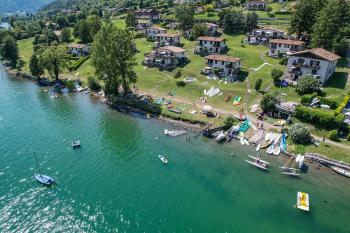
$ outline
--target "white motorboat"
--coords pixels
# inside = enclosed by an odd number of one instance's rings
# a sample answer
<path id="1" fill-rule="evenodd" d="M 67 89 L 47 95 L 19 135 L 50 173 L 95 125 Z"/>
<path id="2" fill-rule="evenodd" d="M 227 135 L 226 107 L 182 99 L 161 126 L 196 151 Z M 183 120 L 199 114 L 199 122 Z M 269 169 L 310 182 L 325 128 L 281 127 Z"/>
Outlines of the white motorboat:
<path id="1" fill-rule="evenodd" d="M 72 142 L 72 147 L 75 148 L 81 147 L 81 145 L 80 140 L 77 140 Z"/>
<path id="2" fill-rule="evenodd" d="M 161 161 L 165 164 L 168 164 L 168 161 L 166 157 L 162 155 L 160 155 L 158 156 Z"/>
<path id="3" fill-rule="evenodd" d="M 185 132 L 187 131 L 175 130 L 171 131 L 166 129 L 164 131 L 165 136 L 166 135 L 173 136 L 173 137 L 187 133 Z"/>
<path id="4" fill-rule="evenodd" d="M 330 166 L 331 169 L 337 173 L 346 177 L 350 178 L 350 171 L 344 169 L 339 167 L 334 166 Z"/>
<path id="5" fill-rule="evenodd" d="M 259 162 L 259 160 L 253 161 L 246 160 L 244 161 L 258 168 L 266 171 L 267 170 L 268 170 L 265 163 Z"/>
<path id="6" fill-rule="evenodd" d="M 307 212 L 309 212 L 310 207 L 309 202 L 309 194 L 304 192 L 298 192 L 297 195 L 297 208 Z"/>
<path id="7" fill-rule="evenodd" d="M 222 131 L 221 132 L 215 139 L 218 143 L 219 142 L 226 138 L 226 134 Z"/>

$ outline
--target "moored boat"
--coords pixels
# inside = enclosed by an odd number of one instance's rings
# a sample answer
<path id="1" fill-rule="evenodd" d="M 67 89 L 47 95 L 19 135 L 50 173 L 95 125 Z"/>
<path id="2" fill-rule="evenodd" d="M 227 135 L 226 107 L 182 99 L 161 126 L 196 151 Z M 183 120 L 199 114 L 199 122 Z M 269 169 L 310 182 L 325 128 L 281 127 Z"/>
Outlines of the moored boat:
<path id="1" fill-rule="evenodd" d="M 75 148 L 81 147 L 81 145 L 80 140 L 77 140 L 72 142 L 72 147 Z"/>
<path id="2" fill-rule="evenodd" d="M 168 161 L 166 157 L 162 155 L 160 155 L 158 156 L 161 161 L 165 164 L 168 164 Z"/>
<path id="3" fill-rule="evenodd" d="M 304 192 L 298 192 L 297 195 L 297 208 L 307 212 L 309 212 L 310 207 L 309 204 L 309 194 Z"/>
<path id="4" fill-rule="evenodd" d="M 214 139 L 218 142 L 219 142 L 226 138 L 226 135 L 222 130 L 219 135 Z"/>
<path id="5" fill-rule="evenodd" d="M 177 130 L 179 131 L 174 130 L 172 131 L 165 129 L 164 132 L 165 135 L 173 136 L 173 137 L 184 134 L 187 132 L 185 131 Z"/>
<path id="6" fill-rule="evenodd" d="M 34 174 L 34 178 L 40 183 L 46 185 L 53 185 L 51 184 L 55 183 L 55 179 L 49 176 L 40 174 Z"/>
<path id="7" fill-rule="evenodd" d="M 253 161 L 246 160 L 244 161 L 258 168 L 266 171 L 267 169 L 268 171 L 267 167 L 268 166 L 264 163 L 257 161 L 259 160 Z"/>

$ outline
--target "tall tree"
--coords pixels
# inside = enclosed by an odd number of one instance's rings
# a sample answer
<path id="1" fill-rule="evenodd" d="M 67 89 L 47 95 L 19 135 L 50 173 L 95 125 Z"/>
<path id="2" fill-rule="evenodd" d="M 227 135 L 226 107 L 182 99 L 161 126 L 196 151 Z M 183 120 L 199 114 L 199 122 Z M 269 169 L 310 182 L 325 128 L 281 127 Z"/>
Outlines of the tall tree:
<path id="1" fill-rule="evenodd" d="M 102 21 L 100 17 L 96 15 L 91 15 L 89 16 L 88 16 L 87 20 L 86 20 L 89 25 L 91 37 L 93 40 L 93 38 L 101 28 L 102 24 Z"/>
<path id="2" fill-rule="evenodd" d="M 291 19 L 291 25 L 290 30 L 292 33 L 296 33 L 298 36 L 305 35 L 310 35 L 312 32 L 313 25 L 315 24 L 316 20 L 316 18 L 319 12 L 323 7 L 326 0 L 299 0 L 296 4 L 296 10 Z"/>
<path id="3" fill-rule="evenodd" d="M 126 25 L 129 28 L 136 28 L 137 26 L 137 22 L 138 24 L 137 19 L 135 13 L 133 10 L 129 10 L 127 13 L 126 20 L 125 19 Z"/>
<path id="4" fill-rule="evenodd" d="M 51 77 L 54 77 L 57 81 L 62 70 L 66 69 L 69 65 L 69 61 L 67 58 L 66 47 L 64 46 L 51 46 L 46 48 L 42 54 L 41 59 L 42 59 L 42 63 L 49 73 Z"/>
<path id="5" fill-rule="evenodd" d="M 44 69 L 41 63 L 38 58 L 35 54 L 33 54 L 30 59 L 29 64 L 30 71 L 32 75 L 38 78 L 44 73 Z"/>
<path id="6" fill-rule="evenodd" d="M 61 35 L 60 35 L 62 43 L 63 42 L 70 42 L 72 34 L 71 33 L 71 29 L 69 28 L 65 28 L 61 31 Z"/>
<path id="7" fill-rule="evenodd" d="M 178 22 L 179 23 L 182 30 L 185 31 L 191 28 L 193 28 L 192 27 L 194 23 L 194 14 L 195 14 L 193 5 L 188 3 L 186 3 L 179 5 L 175 10 L 175 15 Z"/>
<path id="8" fill-rule="evenodd" d="M 62 16 L 58 16 L 56 19 L 56 23 L 58 24 L 61 29 L 65 27 L 69 26 L 69 23 L 66 17 Z"/>
<path id="9" fill-rule="evenodd" d="M 246 16 L 246 31 L 250 32 L 251 31 L 256 28 L 257 28 L 258 22 L 258 15 L 254 12 L 250 13 L 249 11 Z"/>
<path id="10" fill-rule="evenodd" d="M 79 37 L 82 43 L 88 43 L 92 42 L 92 38 L 89 25 L 87 21 L 86 20 L 82 20 L 79 24 Z"/>
<path id="11" fill-rule="evenodd" d="M 225 33 L 240 33 L 244 31 L 245 27 L 245 18 L 242 12 L 241 11 L 237 11 L 233 10 L 226 13 L 223 20 L 223 28 Z"/>
<path id="12" fill-rule="evenodd" d="M 6 35 L 2 40 L 0 46 L 0 53 L 3 58 L 9 61 L 11 65 L 13 68 L 16 67 L 17 62 L 19 57 L 18 54 L 18 48 L 17 44 L 15 40 L 11 35 Z"/>
<path id="13" fill-rule="evenodd" d="M 202 24 L 197 23 L 193 25 L 192 32 L 192 37 L 195 39 L 206 34 L 208 30 L 206 26 L 203 24 Z"/>
<path id="14" fill-rule="evenodd" d="M 328 50 L 338 50 L 337 53 L 344 53 L 346 49 L 346 45 L 344 49 L 344 39 L 349 38 L 350 34 L 350 6 L 348 0 L 329 0 L 325 6 L 321 11 L 313 28 L 312 41 L 312 47 L 320 47 L 324 48 Z"/>
<path id="15" fill-rule="evenodd" d="M 119 89 L 121 86 L 126 96 L 129 89 L 129 85 L 136 82 L 136 75 L 133 69 L 136 64 L 134 58 L 133 39 L 131 33 L 127 30 L 123 30 L 118 28 L 111 23 L 106 23 L 96 36 L 93 44 L 92 61 L 96 74 L 105 81 L 106 94 L 111 95 L 115 95 L 119 93 Z"/>

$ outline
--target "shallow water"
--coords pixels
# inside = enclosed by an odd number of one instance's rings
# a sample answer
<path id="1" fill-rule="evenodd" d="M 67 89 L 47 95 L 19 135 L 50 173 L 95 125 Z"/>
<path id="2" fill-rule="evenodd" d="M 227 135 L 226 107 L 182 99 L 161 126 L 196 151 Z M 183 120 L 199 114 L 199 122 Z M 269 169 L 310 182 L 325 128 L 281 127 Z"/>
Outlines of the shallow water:
<path id="1" fill-rule="evenodd" d="M 333 173 L 325 173 L 312 167 L 298 179 L 292 179 L 281 175 L 278 169 L 283 163 L 283 159 L 262 155 L 273 164 L 271 170 L 265 173 L 245 163 L 246 155 L 254 153 L 254 147 L 243 147 L 237 142 L 219 144 L 191 132 L 191 141 L 185 140 L 185 136 L 176 138 L 168 138 L 161 132 L 170 125 L 157 120 L 149 120 L 137 115 L 133 116 L 121 114 L 91 100 L 86 94 L 71 94 L 52 99 L 46 91 L 31 82 L 8 78 L 0 67 L 0 150 L 0 232 L 207 232 L 299 232 L 350 232 L 350 194 L 349 180 Z M 42 172 L 57 178 L 57 184 L 51 188 L 42 187 L 32 178 L 35 165 L 33 152 L 37 153 Z M 297 190 L 310 193 L 311 205 L 311 212 L 307 214 L 294 208 Z M 70 147 L 71 140 L 81 139 L 82 148 L 74 150 Z M 158 154 L 168 155 L 170 163 L 165 167 L 158 158 Z"/>

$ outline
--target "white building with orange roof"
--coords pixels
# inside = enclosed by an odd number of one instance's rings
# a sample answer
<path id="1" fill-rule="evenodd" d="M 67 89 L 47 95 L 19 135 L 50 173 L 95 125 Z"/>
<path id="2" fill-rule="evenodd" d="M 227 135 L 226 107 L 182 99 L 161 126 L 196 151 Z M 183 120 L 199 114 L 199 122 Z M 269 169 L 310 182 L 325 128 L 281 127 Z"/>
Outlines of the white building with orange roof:
<path id="1" fill-rule="evenodd" d="M 160 34 L 155 35 L 155 41 L 156 39 L 155 46 L 155 47 L 170 46 L 175 46 L 180 44 L 180 36 L 178 34 L 162 33 L 158 33 Z"/>
<path id="2" fill-rule="evenodd" d="M 206 65 L 208 66 L 203 69 L 202 68 L 202 73 L 210 73 L 216 71 L 214 70 L 218 70 L 220 76 L 225 76 L 227 77 L 234 76 L 239 73 L 241 66 L 240 58 L 237 58 L 224 55 L 212 54 L 214 55 L 209 55 L 204 58 L 207 59 Z"/>
<path id="3" fill-rule="evenodd" d="M 281 55 L 287 54 L 293 52 L 299 52 L 304 50 L 305 48 L 305 42 L 299 40 L 281 39 L 273 39 L 269 41 L 270 47 L 269 55 L 272 56 L 277 57 Z"/>
<path id="4" fill-rule="evenodd" d="M 286 76 L 287 78 L 295 80 L 300 77 L 304 76 L 311 75 L 318 79 L 322 85 L 326 83 L 330 78 L 336 69 L 337 62 L 341 57 L 337 55 L 322 48 L 315 48 L 308 50 L 302 51 L 289 54 L 287 66 L 287 72 Z"/>
<path id="5" fill-rule="evenodd" d="M 163 28 L 156 26 L 152 26 L 154 27 L 150 27 L 145 30 L 145 34 L 147 38 L 155 39 L 155 36 L 158 34 L 166 33 L 167 30 Z"/>
<path id="6" fill-rule="evenodd" d="M 201 37 L 198 37 L 197 39 L 198 43 L 196 47 L 195 52 L 202 54 L 211 54 L 215 53 L 218 54 L 223 53 L 227 51 L 227 47 L 225 38 L 221 37 L 212 37 L 205 36 Z"/>
<path id="7" fill-rule="evenodd" d="M 85 56 L 89 54 L 90 52 L 90 46 L 86 44 L 80 44 L 72 43 L 67 45 L 68 51 L 69 53 L 74 55 L 77 56 Z"/>
<path id="8" fill-rule="evenodd" d="M 145 55 L 145 60 L 144 58 L 143 64 L 148 66 L 151 67 L 155 66 L 161 68 L 172 68 L 177 66 L 178 64 L 183 63 L 187 61 L 187 57 L 185 55 L 186 50 L 180 47 L 172 46 L 165 46 L 156 49 L 150 53 Z"/>

